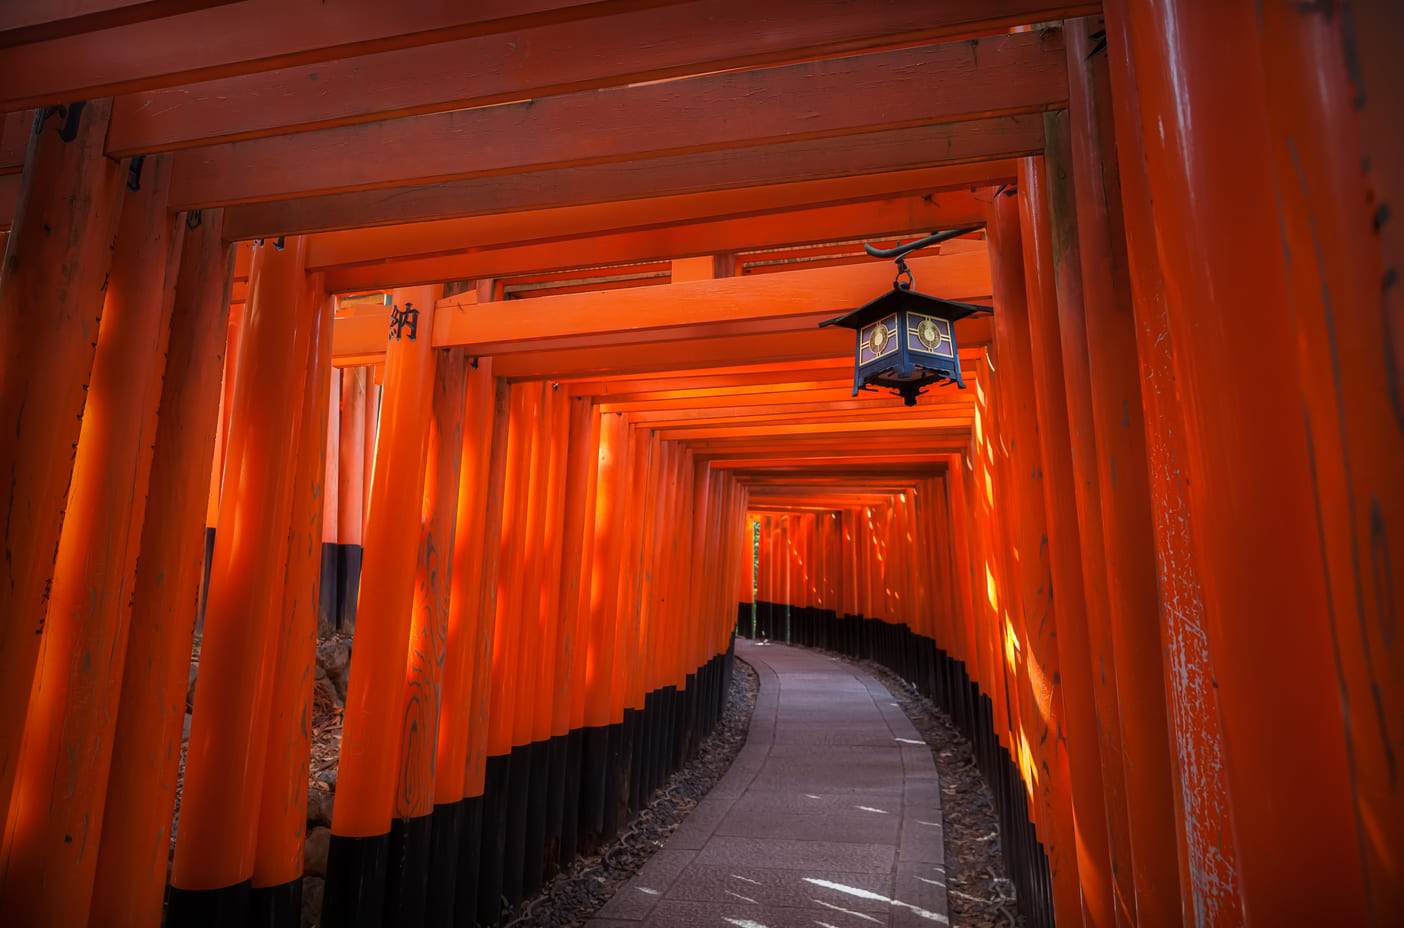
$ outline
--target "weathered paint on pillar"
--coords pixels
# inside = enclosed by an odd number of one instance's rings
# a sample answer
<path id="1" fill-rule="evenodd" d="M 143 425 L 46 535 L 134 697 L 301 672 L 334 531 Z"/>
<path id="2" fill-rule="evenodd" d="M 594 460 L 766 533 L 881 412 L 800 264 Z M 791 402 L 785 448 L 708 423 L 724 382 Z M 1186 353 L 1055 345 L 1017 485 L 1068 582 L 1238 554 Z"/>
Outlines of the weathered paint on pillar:
<path id="1" fill-rule="evenodd" d="M 104 100 L 37 111 L 26 157 L 21 189 L 0 275 L 0 481 L 12 490 L 0 496 L 0 525 L 4 525 L 3 548 L 12 581 L 0 586 L 0 722 L 0 829 L 7 818 L 30 691 L 38 656 L 49 592 L 92 365 L 125 180 L 119 165 L 102 154 L 112 101 Z M 70 121 L 76 130 L 70 142 L 61 136 Z M 35 325 L 35 307 L 42 307 L 45 324 Z"/>
<path id="2" fill-rule="evenodd" d="M 63 527 L 54 564 L 38 668 L 34 674 L 0 876 L 0 907 L 25 925 L 61 925 L 82 922 L 87 916 L 98 855 L 85 852 L 100 838 L 131 613 L 130 595 L 141 536 L 181 238 L 172 236 L 172 218 L 165 207 L 171 169 L 168 157 L 156 157 L 142 174 L 141 190 L 125 198 L 103 312 L 107 324 L 99 332 Z"/>
<path id="3" fill-rule="evenodd" d="M 1118 258 L 1124 240 L 1126 260 L 1112 262 L 1111 302 L 1089 302 L 1089 345 L 1094 374 L 1122 381 L 1140 377 L 1147 469 L 1124 466 L 1137 460 L 1136 403 L 1098 412 L 1123 427 L 1119 430 L 1099 428 L 1099 467 L 1104 489 L 1104 527 L 1110 548 L 1109 575 L 1112 602 L 1118 673 L 1114 679 L 1123 704 L 1160 689 L 1165 695 L 1176 757 L 1182 830 L 1190 916 L 1196 925 L 1242 925 L 1235 846 L 1230 820 L 1216 685 L 1211 666 L 1193 518 L 1188 507 L 1184 412 L 1178 400 L 1173 364 L 1175 344 L 1165 319 L 1163 283 L 1157 255 L 1139 109 L 1133 94 L 1114 95 L 1117 159 L 1109 158 L 1105 106 L 1098 106 L 1101 156 L 1092 168 L 1107 186 L 1105 204 L 1111 255 Z M 1134 87 L 1134 63 L 1128 58 L 1124 16 L 1109 21 L 1109 80 Z M 1151 501 L 1157 576 L 1146 578 L 1136 551 L 1144 549 L 1145 521 L 1138 482 L 1144 472 Z M 1161 642 L 1149 639 L 1139 618 L 1159 593 L 1166 685 L 1151 689 L 1154 665 L 1161 660 Z M 1126 372 L 1125 305 L 1133 305 L 1139 371 Z M 1123 729 L 1127 765 L 1148 746 L 1139 742 L 1140 729 Z M 1146 832 L 1132 833 L 1133 854 L 1157 853 L 1137 850 Z M 1073 40 L 1088 48 L 1092 43 L 1080 32 Z M 1124 217 L 1125 236 L 1116 235 L 1118 217 Z M 1110 480 L 1112 460 L 1118 462 L 1116 482 Z M 1098 98 L 1110 98 L 1110 86 Z"/>
<path id="4" fill-rule="evenodd" d="M 276 635 L 276 658 L 272 668 L 273 699 L 266 733 L 267 743 L 258 816 L 258 833 L 254 860 L 251 907 L 256 916 L 275 924 L 300 917 L 303 856 L 307 820 L 308 774 L 312 735 L 313 683 L 316 672 L 317 615 L 320 602 L 323 496 L 328 392 L 324 385 L 330 368 L 332 299 L 323 292 L 320 275 L 307 275 L 295 311 L 310 317 L 311 327 L 302 391 L 303 401 L 295 443 L 289 450 L 295 459 L 290 514 L 286 528 L 287 552 Z"/>
<path id="5" fill-rule="evenodd" d="M 183 738 L 189 662 L 204 560 L 203 526 L 218 420 L 223 351 L 226 342 L 232 248 L 221 241 L 222 210 L 210 210 L 186 220 L 178 275 L 146 509 L 132 596 L 132 618 L 113 742 L 113 753 L 88 925 L 99 928 L 157 925 L 161 922 L 181 742 Z"/>
<path id="6" fill-rule="evenodd" d="M 1029 189 L 1029 207 L 1039 242 L 1040 259 L 1052 263 L 1057 305 L 1041 304 L 1042 316 L 1031 316 L 1041 440 L 1046 468 L 1045 501 L 1050 517 L 1050 536 L 1055 590 L 1060 602 L 1058 648 L 1067 722 L 1080 879 L 1086 924 L 1112 927 L 1116 922 L 1101 753 L 1099 749 L 1089 613 L 1099 610 L 1105 622 L 1105 577 L 1097 487 L 1091 392 L 1083 311 L 1083 286 L 1070 159 L 1067 113 L 1045 114 L 1045 161 L 1029 172 L 1042 190 Z M 1096 562 L 1085 564 L 1082 528 L 1094 530 Z M 1083 581 L 1089 572 L 1097 583 L 1090 591 Z"/>
<path id="7" fill-rule="evenodd" d="M 1068 719 L 1065 708 L 1067 682 L 1078 674 L 1062 667 L 1060 650 L 1067 622 L 1085 622 L 1085 599 L 1082 588 L 1067 423 L 1067 404 L 1057 320 L 1057 288 L 1047 212 L 1047 182 L 1042 158 L 1032 157 L 1020 161 L 1018 198 L 1027 295 L 1027 335 L 1031 368 L 1029 372 L 1036 423 L 1022 421 L 1017 443 L 1035 442 L 1038 456 L 1032 458 L 1039 477 L 1025 488 L 1031 495 L 1024 511 L 1042 508 L 1042 536 L 1022 535 L 1020 557 L 1035 557 L 1032 543 L 1037 538 L 1040 581 L 1047 584 L 1033 609 L 1026 609 L 1025 621 L 1029 639 L 1030 682 L 1049 731 L 1041 731 L 1038 752 L 1044 754 L 1049 808 L 1044 837 L 1053 885 L 1055 915 L 1064 922 L 1082 917 L 1077 850 L 1079 836 L 1073 811 L 1072 744 L 1079 736 L 1077 725 Z M 1083 754 L 1079 776 L 1093 767 Z M 1072 633 L 1080 645 L 1086 642 L 1079 633 Z M 1046 741 L 1056 735 L 1051 751 Z"/>
<path id="8" fill-rule="evenodd" d="M 436 359 L 429 335 L 441 286 L 396 289 L 391 296 L 394 310 L 387 338 L 386 409 L 379 437 L 380 455 L 372 481 L 373 503 L 364 535 L 364 560 L 354 649 L 350 668 L 339 763 L 338 786 L 324 896 L 323 924 L 330 926 L 367 923 L 371 911 L 378 912 L 384 892 L 384 869 L 376 867 L 388 850 L 396 784 L 405 679 L 405 658 L 410 635 L 426 463 Z"/>
<path id="9" fill-rule="evenodd" d="M 1223 725 L 1228 793 L 1240 864 L 1240 898 L 1248 926 L 1319 920 L 1359 924 L 1368 918 L 1339 685 L 1332 667 L 1320 657 L 1332 652 L 1326 573 L 1320 546 L 1303 542 L 1320 536 L 1319 520 L 1309 503 L 1316 483 L 1300 393 L 1283 387 L 1284 359 L 1295 358 L 1277 195 L 1269 173 L 1239 171 L 1240 164 L 1270 164 L 1272 152 L 1255 10 L 1245 2 L 1211 10 L 1197 3 L 1109 4 L 1108 20 L 1125 17 L 1137 86 L 1113 89 L 1135 94 L 1143 114 L 1143 134 L 1169 331 L 1175 343 L 1174 371 L 1186 422 L 1187 469 L 1215 479 L 1189 481 L 1187 494 L 1204 568 L 1201 576 L 1207 628 Z M 1314 889 L 1323 883 L 1334 887 L 1328 898 Z"/>
<path id="10" fill-rule="evenodd" d="M 271 242 L 255 251 L 245 327 L 234 390 L 226 469 L 231 476 L 221 495 L 220 525 L 241 527 L 217 535 L 204 628 L 199 693 L 192 721 L 167 924 L 205 924 L 211 911 L 243 911 L 252 874 L 273 675 L 295 455 L 289 455 L 299 423 L 308 346 L 316 316 L 295 311 L 304 288 L 306 241 L 298 236 L 279 251 Z"/>
<path id="11" fill-rule="evenodd" d="M 1404 337 L 1387 314 L 1389 291 L 1400 287 L 1386 276 L 1381 244 L 1382 228 L 1399 223 L 1367 184 L 1355 110 L 1388 90 L 1364 82 L 1350 45 L 1359 34 L 1345 35 L 1341 9 L 1264 4 L 1258 18 L 1270 127 L 1273 184 L 1280 215 L 1287 292 L 1312 463 L 1314 500 L 1327 579 L 1338 698 L 1345 725 L 1352 796 L 1371 925 L 1382 926 L 1404 922 L 1404 787 L 1397 770 L 1404 743 L 1404 650 L 1394 644 L 1397 618 L 1404 610 L 1404 523 L 1404 392 L 1396 353 Z M 1400 173 L 1401 165 L 1384 163 L 1371 174 Z M 1396 8 L 1395 29 L 1404 24 Z"/>

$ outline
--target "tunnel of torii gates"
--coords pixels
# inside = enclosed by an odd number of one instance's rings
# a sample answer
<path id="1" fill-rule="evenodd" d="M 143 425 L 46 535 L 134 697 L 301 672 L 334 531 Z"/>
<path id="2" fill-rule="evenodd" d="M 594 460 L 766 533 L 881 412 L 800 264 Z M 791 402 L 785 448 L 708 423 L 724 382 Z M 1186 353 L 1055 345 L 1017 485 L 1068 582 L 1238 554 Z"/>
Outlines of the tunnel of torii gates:
<path id="1" fill-rule="evenodd" d="M 0 5 L 0 223 L 8 230 L 0 295 L 0 526 L 0 922 L 14 926 L 297 925 L 317 632 L 354 632 L 322 925 L 487 925 L 573 857 L 613 838 L 719 719 L 738 631 L 877 659 L 945 708 L 975 747 L 1003 824 L 1003 851 L 1032 925 L 1398 925 L 1404 922 L 1404 537 L 1404 304 L 1400 286 L 1401 12 L 1396 3 L 1162 0 L 510 2 L 12 0 Z M 956 325 L 966 387 L 930 388 L 911 409 L 884 391 L 852 395 L 853 334 L 816 325 L 889 290 L 895 268 L 860 249 L 965 226 L 977 230 L 912 257 L 918 291 L 995 307 Z M 196 618 L 202 644 L 177 827 L 172 822 Z"/>

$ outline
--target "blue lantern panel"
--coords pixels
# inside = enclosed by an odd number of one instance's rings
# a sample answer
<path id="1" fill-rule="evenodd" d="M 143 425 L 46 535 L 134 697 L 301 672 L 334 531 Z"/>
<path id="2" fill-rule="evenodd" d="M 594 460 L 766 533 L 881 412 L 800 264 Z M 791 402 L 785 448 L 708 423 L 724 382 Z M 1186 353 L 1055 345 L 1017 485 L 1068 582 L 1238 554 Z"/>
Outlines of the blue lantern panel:
<path id="1" fill-rule="evenodd" d="M 950 360 L 957 358 L 950 320 L 919 313 L 907 312 L 907 346 L 909 351 L 931 355 Z"/>
<path id="2" fill-rule="evenodd" d="M 898 334 L 897 317 L 895 313 L 861 328 L 859 342 L 859 365 L 864 365 L 896 353 L 900 345 Z"/>

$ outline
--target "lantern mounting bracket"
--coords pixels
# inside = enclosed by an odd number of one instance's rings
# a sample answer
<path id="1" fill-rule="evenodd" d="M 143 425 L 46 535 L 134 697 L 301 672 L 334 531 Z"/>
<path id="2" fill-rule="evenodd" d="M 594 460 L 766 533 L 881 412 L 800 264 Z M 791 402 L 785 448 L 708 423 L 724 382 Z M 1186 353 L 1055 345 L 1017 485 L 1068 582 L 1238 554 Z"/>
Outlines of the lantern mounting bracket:
<path id="1" fill-rule="evenodd" d="M 914 286 L 914 277 L 905 260 L 906 256 L 914 251 L 974 232 L 979 230 L 979 225 L 965 228 L 934 233 L 922 238 L 903 244 L 899 242 L 896 246 L 886 249 L 877 248 L 871 244 L 865 243 L 864 248 L 867 254 L 872 257 L 895 259 L 897 274 L 893 289 L 912 290 Z M 905 283 L 902 279 L 904 274 L 906 278 Z"/>

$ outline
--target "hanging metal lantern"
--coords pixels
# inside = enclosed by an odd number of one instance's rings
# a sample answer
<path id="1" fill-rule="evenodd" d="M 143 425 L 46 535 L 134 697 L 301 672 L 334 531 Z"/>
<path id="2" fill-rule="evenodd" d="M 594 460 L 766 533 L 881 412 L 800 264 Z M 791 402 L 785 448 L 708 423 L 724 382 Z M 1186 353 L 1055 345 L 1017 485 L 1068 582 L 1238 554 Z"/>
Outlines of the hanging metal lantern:
<path id="1" fill-rule="evenodd" d="M 964 389 L 953 322 L 978 312 L 992 313 L 992 307 L 947 300 L 915 292 L 913 276 L 904 259 L 913 250 L 976 231 L 972 228 L 940 233 L 886 250 L 864 245 L 870 256 L 895 258 L 898 272 L 891 291 L 849 313 L 821 323 L 821 327 L 835 325 L 856 331 L 854 397 L 862 388 L 887 387 L 902 396 L 906 406 L 913 406 L 927 385 L 953 383 Z"/>

